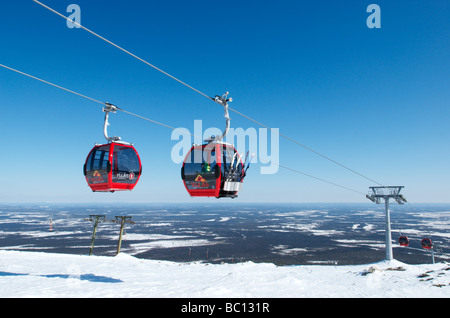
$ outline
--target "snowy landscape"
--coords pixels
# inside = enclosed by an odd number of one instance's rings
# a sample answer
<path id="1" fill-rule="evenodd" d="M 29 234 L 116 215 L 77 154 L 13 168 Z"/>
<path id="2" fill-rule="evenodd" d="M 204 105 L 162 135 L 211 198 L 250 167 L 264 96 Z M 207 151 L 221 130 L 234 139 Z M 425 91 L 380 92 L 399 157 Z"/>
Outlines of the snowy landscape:
<path id="1" fill-rule="evenodd" d="M 152 205 L 139 205 L 113 208 L 109 207 L 73 205 L 52 205 L 40 206 L 4 205 L 0 210 L 0 297 L 88 297 L 211 298 L 383 297 L 450 297 L 449 230 L 450 221 L 447 205 L 419 206 L 412 212 L 405 207 L 393 209 L 393 233 L 397 236 L 400 230 L 411 238 L 411 247 L 403 248 L 394 242 L 394 261 L 384 262 L 384 226 L 382 210 L 368 210 L 366 205 L 304 205 L 249 205 L 240 206 L 216 206 L 213 210 L 210 206 Z M 105 210 L 107 219 L 126 213 L 133 216 L 136 224 L 127 224 L 120 254 L 116 256 L 118 225 L 110 222 L 99 223 L 93 256 L 88 256 L 93 224 L 84 217 Z M 436 255 L 436 264 L 431 264 L 430 253 L 419 248 L 421 234 L 430 234 L 441 250 Z"/>
<path id="2" fill-rule="evenodd" d="M 87 1 L 2 1 L 2 54 L 0 61 L 1 118 L 0 132 L 8 141 L 2 144 L 0 196 L 0 298 L 146 298 L 146 315 L 169 314 L 148 303 L 178 300 L 169 309 L 176 312 L 202 312 L 210 315 L 224 310 L 224 306 L 200 307 L 184 299 L 287 299 L 295 303 L 288 315 L 323 314 L 322 308 L 300 307 L 297 298 L 450 298 L 450 204 L 449 200 L 450 116 L 449 1 L 352 1 L 344 4 L 340 1 Z M 337 317 L 336 309 L 368 314 L 356 307 L 328 306 Z M 240 310 L 270 310 L 266 302 Z M 48 312 L 57 306 L 32 308 Z"/>
<path id="3" fill-rule="evenodd" d="M 248 262 L 235 264 L 178 263 L 165 261 L 139 259 L 126 254 L 120 254 L 114 257 L 53 254 L 34 252 L 0 251 L 0 297 L 81 297 L 85 298 L 106 297 L 195 298 L 258 298 L 355 297 L 420 297 L 445 298 L 450 297 L 450 264 L 444 263 L 421 265 L 409 265 L 396 261 L 362 265 L 335 266 L 323 265 L 277 266 L 273 264 Z"/>

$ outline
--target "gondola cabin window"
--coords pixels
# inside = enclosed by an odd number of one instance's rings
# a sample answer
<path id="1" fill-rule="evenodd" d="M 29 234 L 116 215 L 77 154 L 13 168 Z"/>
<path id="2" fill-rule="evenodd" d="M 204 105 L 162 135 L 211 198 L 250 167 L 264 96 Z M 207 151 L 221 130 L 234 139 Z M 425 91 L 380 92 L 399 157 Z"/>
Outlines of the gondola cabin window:
<path id="1" fill-rule="evenodd" d="M 196 148 L 193 148 L 187 158 L 184 167 L 184 179 L 188 190 L 212 190 L 216 188 L 216 173 L 215 173 L 217 164 L 216 159 L 216 152 L 214 147 L 200 147 Z"/>
<path id="2" fill-rule="evenodd" d="M 99 184 L 108 182 L 108 174 L 109 152 L 109 145 L 105 145 L 107 146 L 102 146 L 94 149 L 91 153 L 87 160 L 86 165 L 86 176 L 89 184 Z"/>
<path id="3" fill-rule="evenodd" d="M 116 145 L 114 148 L 114 153 L 112 163 L 113 170 L 112 177 L 112 182 L 123 183 L 135 183 L 140 171 L 140 164 L 139 159 L 136 152 L 132 148 L 121 146 Z"/>

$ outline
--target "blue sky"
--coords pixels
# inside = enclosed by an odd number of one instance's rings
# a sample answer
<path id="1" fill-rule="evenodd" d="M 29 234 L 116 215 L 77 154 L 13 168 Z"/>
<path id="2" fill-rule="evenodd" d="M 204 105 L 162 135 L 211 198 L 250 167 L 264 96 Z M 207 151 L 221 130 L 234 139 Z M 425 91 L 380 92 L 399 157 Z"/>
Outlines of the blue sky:
<path id="1" fill-rule="evenodd" d="M 81 7 L 81 23 L 96 32 L 211 96 L 229 91 L 234 100 L 231 107 L 375 180 L 387 185 L 405 185 L 404 195 L 412 202 L 449 202 L 450 186 L 449 160 L 450 76 L 450 4 L 447 0 L 417 1 L 225 1 L 168 1 L 44 0 L 45 4 L 65 14 L 68 5 L 74 3 Z M 143 176 L 133 192 L 109 194 L 91 193 L 82 174 L 82 166 L 93 144 L 104 142 L 102 132 L 103 114 L 99 105 L 1 68 L 0 73 L 0 132 L 3 138 L 1 153 L 2 172 L 0 188 L 0 202 L 26 202 L 43 201 L 66 202 L 116 201 L 125 202 L 204 202 L 189 198 L 180 179 L 180 166 L 171 162 L 171 130 L 122 113 L 111 115 L 110 133 L 134 143 L 143 160 Z M 69 29 L 64 20 L 29 0 L 2 2 L 0 13 L 0 63 L 15 68 L 102 101 L 108 101 L 128 110 L 175 127 L 183 127 L 193 131 L 195 119 L 202 119 L 204 128 L 224 126 L 223 111 L 215 104 L 81 29 Z M 238 200 L 242 202 L 264 201 L 285 202 L 365 202 L 364 196 L 281 169 L 276 175 L 261 175 L 258 163 L 250 171 Z M 280 142 L 280 164 L 364 192 L 374 184 L 282 138 Z M 366 7 L 373 2 L 381 7 L 381 29 L 368 29 Z M 259 128 L 253 122 L 232 113 L 232 127 Z"/>

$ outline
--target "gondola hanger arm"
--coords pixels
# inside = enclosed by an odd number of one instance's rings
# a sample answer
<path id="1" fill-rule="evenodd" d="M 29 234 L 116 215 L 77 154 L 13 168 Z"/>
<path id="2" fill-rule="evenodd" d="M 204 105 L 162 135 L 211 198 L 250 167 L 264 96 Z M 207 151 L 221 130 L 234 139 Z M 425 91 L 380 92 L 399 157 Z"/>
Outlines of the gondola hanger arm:
<path id="1" fill-rule="evenodd" d="M 102 109 L 105 113 L 104 126 L 103 130 L 105 139 L 109 142 L 108 143 L 119 141 L 120 141 L 121 138 L 117 136 L 109 137 L 108 134 L 107 130 L 109 125 L 109 112 L 116 113 L 118 107 L 114 105 L 109 103 L 105 103 L 105 105 Z"/>
<path id="2" fill-rule="evenodd" d="M 213 142 L 219 142 L 223 140 L 228 133 L 230 128 L 230 122 L 231 120 L 229 115 L 228 106 L 228 102 L 232 102 L 232 98 L 228 98 L 229 92 L 226 92 L 223 96 L 219 96 L 217 95 L 214 100 L 217 103 L 223 106 L 224 108 L 224 116 L 226 121 L 226 125 L 225 129 L 221 135 L 214 138 L 212 137 L 208 140 L 206 141 Z"/>

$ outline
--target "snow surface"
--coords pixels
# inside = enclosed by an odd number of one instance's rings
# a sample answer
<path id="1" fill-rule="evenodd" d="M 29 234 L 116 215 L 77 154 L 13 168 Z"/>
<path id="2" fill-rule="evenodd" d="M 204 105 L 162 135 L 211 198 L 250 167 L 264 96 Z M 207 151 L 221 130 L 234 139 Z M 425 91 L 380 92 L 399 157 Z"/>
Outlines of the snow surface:
<path id="1" fill-rule="evenodd" d="M 409 265 L 395 261 L 364 265 L 335 266 L 327 265 L 290 266 L 282 267 L 267 263 L 244 263 L 215 265 L 196 262 L 192 263 L 178 263 L 163 261 L 140 259 L 122 253 L 115 257 L 60 254 L 1 250 L 0 255 L 0 298 L 20 297 L 69 298 L 114 297 L 179 298 L 284 298 L 316 297 L 355 297 L 359 298 L 380 297 L 421 297 L 446 298 L 450 296 L 450 264 L 443 263 L 424 265 Z"/>

